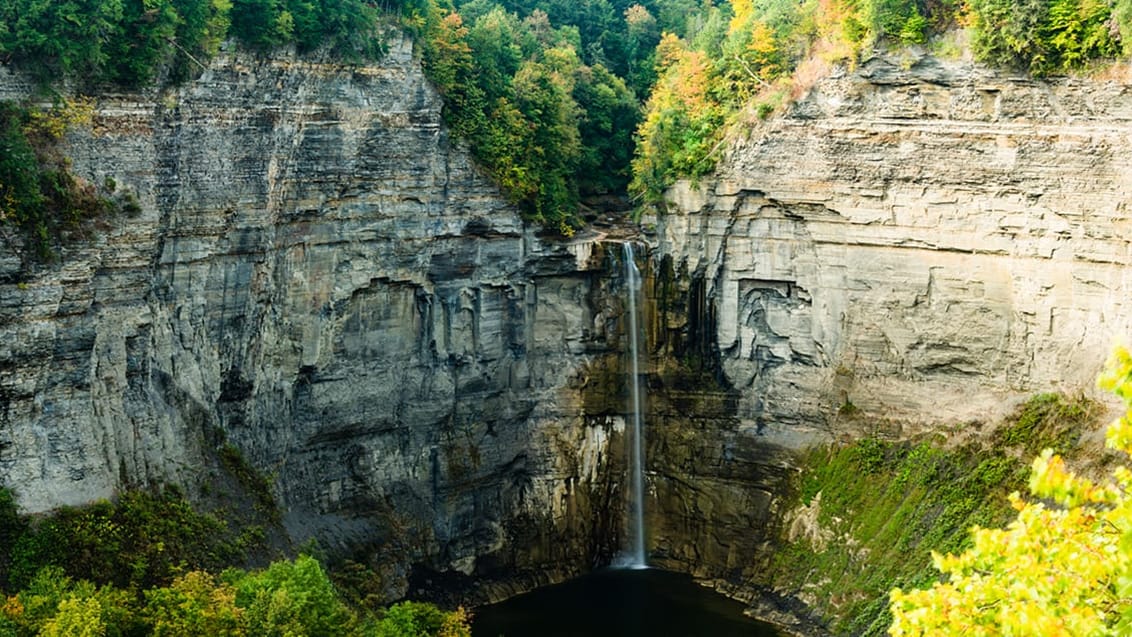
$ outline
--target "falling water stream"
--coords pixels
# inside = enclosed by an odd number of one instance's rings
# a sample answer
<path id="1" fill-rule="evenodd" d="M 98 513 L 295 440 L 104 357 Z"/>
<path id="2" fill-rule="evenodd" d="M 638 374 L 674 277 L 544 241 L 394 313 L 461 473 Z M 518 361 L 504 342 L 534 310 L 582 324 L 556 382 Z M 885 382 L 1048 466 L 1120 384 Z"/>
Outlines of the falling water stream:
<path id="1" fill-rule="evenodd" d="M 743 605 L 698 585 L 688 576 L 648 567 L 645 547 L 643 471 L 644 465 L 642 410 L 643 399 L 639 365 L 637 299 L 642 287 L 640 273 L 635 264 L 632 244 L 624 244 L 625 279 L 628 293 L 629 373 L 631 425 L 627 432 L 630 488 L 626 547 L 611 569 L 600 570 L 574 580 L 544 588 L 475 610 L 472 637 L 783 637 L 774 626 L 743 616 Z"/>
<path id="2" fill-rule="evenodd" d="M 627 242 L 623 244 L 628 292 L 629 320 L 628 330 L 630 338 L 631 374 L 629 379 L 631 400 L 630 408 L 632 421 L 631 438 L 631 450 L 629 466 L 631 487 L 629 543 L 626 566 L 630 568 L 647 568 L 645 548 L 644 515 L 644 490 L 643 481 L 644 465 L 643 434 L 641 410 L 642 402 L 639 369 L 637 299 L 641 286 L 641 275 L 635 264 L 632 244 Z"/>

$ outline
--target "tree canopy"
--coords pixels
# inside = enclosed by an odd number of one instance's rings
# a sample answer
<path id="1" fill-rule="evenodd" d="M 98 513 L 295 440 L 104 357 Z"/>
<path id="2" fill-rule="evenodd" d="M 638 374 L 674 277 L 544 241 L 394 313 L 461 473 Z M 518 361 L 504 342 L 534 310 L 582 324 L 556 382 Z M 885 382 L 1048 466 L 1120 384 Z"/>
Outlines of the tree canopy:
<path id="1" fill-rule="evenodd" d="M 182 637 L 190 634 L 220 637 L 470 637 L 469 617 L 463 609 L 444 611 L 431 604 L 406 601 L 378 611 L 348 607 L 318 560 L 304 554 L 293 560 L 278 560 L 263 570 L 228 569 L 218 577 L 206 571 L 193 570 L 179 576 L 167 585 L 139 590 L 96 585 L 86 580 L 74 580 L 57 567 L 41 569 L 23 590 L 9 596 L 0 595 L 0 637 L 111 637 L 127 635 L 151 635 L 155 637 Z"/>
<path id="2" fill-rule="evenodd" d="M 969 24 L 973 49 L 980 60 L 1043 74 L 1069 71 L 1128 50 L 1132 39 L 1132 0 L 682 0 L 350 0 L 91 0 L 77 1 L 11 0 L 0 4 L 0 59 L 25 66 L 44 78 L 71 77 L 86 85 L 115 84 L 130 87 L 189 77 L 230 37 L 257 51 L 292 45 L 301 54 L 324 46 L 346 62 L 372 58 L 382 53 L 380 22 L 396 21 L 416 36 L 427 73 L 445 98 L 445 118 L 526 217 L 567 235 L 581 225 L 580 202 L 590 196 L 631 193 L 641 202 L 660 202 L 661 192 L 679 178 L 697 178 L 713 171 L 728 127 L 746 113 L 765 118 L 802 92 L 810 80 L 799 69 L 804 60 L 854 61 L 879 46 L 924 44 L 941 32 Z"/>

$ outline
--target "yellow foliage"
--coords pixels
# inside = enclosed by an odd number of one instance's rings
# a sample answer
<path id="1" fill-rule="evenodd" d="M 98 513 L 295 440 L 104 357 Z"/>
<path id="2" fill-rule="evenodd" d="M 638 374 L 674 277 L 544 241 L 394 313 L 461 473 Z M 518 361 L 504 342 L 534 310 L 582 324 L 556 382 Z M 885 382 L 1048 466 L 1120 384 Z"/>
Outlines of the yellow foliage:
<path id="1" fill-rule="evenodd" d="M 65 98 L 49 109 L 29 109 L 26 131 L 29 135 L 41 135 L 52 140 L 60 139 L 71 128 L 90 125 L 93 119 L 94 109 L 94 99 L 87 97 L 78 96 L 74 98 Z"/>
<path id="2" fill-rule="evenodd" d="M 455 610 L 446 614 L 441 625 L 436 637 L 471 637 L 470 622 L 470 614 L 461 606 Z"/>
<path id="3" fill-rule="evenodd" d="M 734 13 L 729 26 L 732 32 L 743 28 L 746 23 L 750 20 L 754 13 L 754 4 L 752 0 L 732 0 L 731 4 Z"/>
<path id="4" fill-rule="evenodd" d="M 682 55 L 688 51 L 686 44 L 675 34 L 668 32 L 664 32 L 656 48 L 655 54 L 656 64 L 658 72 L 662 72 L 669 67 L 679 61 Z"/>
<path id="5" fill-rule="evenodd" d="M 10 619 L 16 619 L 23 615 L 24 611 L 24 607 L 18 596 L 7 596 L 4 604 L 0 608 L 0 614 Z"/>
<path id="6" fill-rule="evenodd" d="M 59 602 L 58 611 L 55 616 L 44 625 L 40 633 L 41 637 L 101 637 L 106 634 L 107 628 L 101 617 L 102 607 L 97 599 L 91 598 L 68 597 Z"/>
<path id="7" fill-rule="evenodd" d="M 936 635 L 1084 636 L 1129 635 L 1132 624 L 1132 474 L 1126 466 L 1114 470 L 1112 483 L 1098 485 L 1069 471 L 1061 458 L 1047 450 L 1034 460 L 1030 488 L 1035 497 L 1053 501 L 1056 505 L 1025 501 L 1017 493 L 1010 497 L 1019 517 L 1005 529 L 974 529 L 974 547 L 958 556 L 933 556 L 937 568 L 949 578 L 930 589 L 905 592 L 895 588 L 891 594 L 893 622 L 888 632 L 895 637 Z M 1132 354 L 1119 347 L 1110 360 L 1098 384 L 1121 397 L 1129 409 L 1108 428 L 1107 445 L 1132 457 Z"/>

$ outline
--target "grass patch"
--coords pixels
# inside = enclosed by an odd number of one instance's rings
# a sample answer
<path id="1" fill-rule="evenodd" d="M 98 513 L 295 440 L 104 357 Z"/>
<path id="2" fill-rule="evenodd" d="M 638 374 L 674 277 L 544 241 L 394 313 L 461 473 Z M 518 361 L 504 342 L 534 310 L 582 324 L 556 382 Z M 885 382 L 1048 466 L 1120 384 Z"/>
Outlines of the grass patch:
<path id="1" fill-rule="evenodd" d="M 1012 491 L 1025 491 L 1031 457 L 1045 447 L 1071 452 L 1083 429 L 1091 424 L 1097 412 L 1092 403 L 1081 398 L 1042 393 L 1027 402 L 984 444 L 974 443 L 951 449 L 932 441 L 892 442 L 870 437 L 850 444 L 812 450 L 803 460 L 797 487 L 797 505 L 811 506 L 820 493 L 820 510 L 816 518 L 824 541 L 811 545 L 812 533 L 793 542 L 783 539 L 785 546 L 774 555 L 769 566 L 771 583 L 778 589 L 799 592 L 839 633 L 884 636 L 892 619 L 888 609 L 888 592 L 894 587 L 911 588 L 927 586 L 939 577 L 930 561 L 931 552 L 956 553 L 968 548 L 971 527 L 1000 527 L 1015 516 L 1006 496 Z"/>

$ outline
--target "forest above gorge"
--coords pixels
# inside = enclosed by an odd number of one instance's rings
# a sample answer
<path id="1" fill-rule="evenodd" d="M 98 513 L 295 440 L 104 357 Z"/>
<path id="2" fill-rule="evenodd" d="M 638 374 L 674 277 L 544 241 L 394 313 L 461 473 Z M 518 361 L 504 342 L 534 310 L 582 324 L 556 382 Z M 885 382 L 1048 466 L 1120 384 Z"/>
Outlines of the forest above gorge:
<path id="1" fill-rule="evenodd" d="M 628 193 L 635 206 L 659 204 L 663 190 L 679 178 L 697 178 L 712 172 L 730 126 L 743 116 L 763 119 L 797 98 L 834 63 L 852 65 L 878 47 L 922 45 L 941 55 L 960 55 L 967 42 L 980 61 L 1037 75 L 1065 73 L 1125 55 L 1132 40 L 1132 0 L 736 0 L 728 3 L 703 0 L 386 0 L 101 0 L 85 3 L 14 0 L 0 7 L 0 59 L 48 83 L 63 77 L 73 92 L 96 93 L 109 87 L 141 88 L 179 82 L 199 74 L 228 40 L 264 53 L 291 46 L 302 56 L 318 51 L 349 64 L 381 56 L 391 27 L 413 33 L 427 73 L 445 99 L 445 119 L 526 218 L 564 236 L 585 225 L 582 201 L 623 201 Z M 110 207 L 111 190 L 66 178 L 35 115 L 7 110 L 0 121 L 8 153 L 0 161 L 1 218 L 46 246 L 61 229 Z"/>

